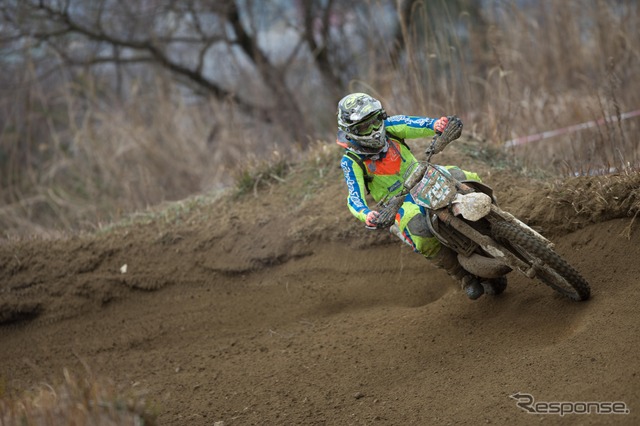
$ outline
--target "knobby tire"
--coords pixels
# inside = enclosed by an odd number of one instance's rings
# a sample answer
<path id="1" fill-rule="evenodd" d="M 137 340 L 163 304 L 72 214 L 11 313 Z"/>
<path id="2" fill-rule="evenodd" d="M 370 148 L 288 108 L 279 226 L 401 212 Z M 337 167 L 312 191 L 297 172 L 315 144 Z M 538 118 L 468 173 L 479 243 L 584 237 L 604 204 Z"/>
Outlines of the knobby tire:
<path id="1" fill-rule="evenodd" d="M 529 264 L 533 266 L 535 258 L 543 264 L 535 266 L 536 278 L 552 288 L 556 291 L 573 300 L 580 301 L 587 300 L 590 296 L 590 288 L 588 282 L 560 256 L 536 237 L 512 224 L 505 222 L 497 222 L 492 225 L 492 233 L 495 239 L 514 248 L 516 254 Z"/>

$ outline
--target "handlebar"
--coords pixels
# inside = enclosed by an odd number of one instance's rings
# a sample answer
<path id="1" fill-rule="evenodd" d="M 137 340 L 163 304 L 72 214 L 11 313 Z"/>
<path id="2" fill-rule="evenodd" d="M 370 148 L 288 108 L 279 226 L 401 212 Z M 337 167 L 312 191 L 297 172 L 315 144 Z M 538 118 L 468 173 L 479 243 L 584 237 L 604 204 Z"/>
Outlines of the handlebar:
<path id="1" fill-rule="evenodd" d="M 447 117 L 450 118 L 447 126 L 443 132 L 437 132 L 426 151 L 427 159 L 426 163 L 419 163 L 417 167 L 405 181 L 401 192 L 395 195 L 388 200 L 384 200 L 379 203 L 380 208 L 378 211 L 381 213 L 375 221 L 376 227 L 366 226 L 367 229 L 382 229 L 390 227 L 394 223 L 395 217 L 403 202 L 405 197 L 411 190 L 422 178 L 427 169 L 427 165 L 430 161 L 432 156 L 443 151 L 448 144 L 460 137 L 463 125 L 462 121 L 456 115 Z"/>

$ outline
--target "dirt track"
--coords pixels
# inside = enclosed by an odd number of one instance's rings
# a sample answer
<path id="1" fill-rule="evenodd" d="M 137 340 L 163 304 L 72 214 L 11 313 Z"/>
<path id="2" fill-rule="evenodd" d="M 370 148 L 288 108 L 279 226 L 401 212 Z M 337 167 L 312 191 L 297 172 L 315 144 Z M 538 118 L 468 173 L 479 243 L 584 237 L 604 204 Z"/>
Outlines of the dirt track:
<path id="1" fill-rule="evenodd" d="M 557 250 L 590 281 L 594 296 L 587 303 L 575 303 L 555 295 L 549 288 L 512 273 L 506 294 L 469 302 L 445 274 L 386 234 L 369 232 L 353 222 L 344 205 L 344 189 L 337 169 L 326 178 L 327 185 L 308 197 L 295 186 L 272 187 L 257 199 L 250 195 L 204 208 L 178 222 L 145 224 L 100 235 L 57 240 L 0 243 L 0 379 L 8 390 L 23 390 L 39 382 L 58 382 L 64 367 L 80 373 L 87 367 L 97 375 L 109 377 L 126 389 L 145 390 L 163 425 L 262 424 L 537 424 L 542 420 L 574 424 L 639 424 L 640 378 L 640 324 L 638 278 L 640 274 L 640 230 L 629 218 L 609 219 L 607 212 L 580 222 L 559 208 L 552 219 L 535 217 L 533 207 L 549 198 L 526 180 L 503 171 L 489 174 L 487 166 L 473 164 L 497 190 L 503 206 L 541 229 L 557 243 Z M 628 415 L 534 415 L 525 413 L 509 395 L 528 392 L 539 401 L 623 401 L 632 412 Z"/>

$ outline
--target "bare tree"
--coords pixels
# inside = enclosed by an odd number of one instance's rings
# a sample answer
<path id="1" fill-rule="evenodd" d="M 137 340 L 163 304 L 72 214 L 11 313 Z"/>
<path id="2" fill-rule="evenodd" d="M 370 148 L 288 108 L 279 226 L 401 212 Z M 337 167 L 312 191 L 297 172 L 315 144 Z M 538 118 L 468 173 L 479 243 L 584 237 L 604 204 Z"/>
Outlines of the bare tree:
<path id="1" fill-rule="evenodd" d="M 297 63 L 304 57 L 322 77 L 323 84 L 317 87 L 320 92 L 324 85 L 336 94 L 345 82 L 340 66 L 331 55 L 330 17 L 335 13 L 333 0 L 303 1 L 293 8 L 286 2 L 263 3 L 254 1 L 222 0 L 212 2 L 201 0 L 151 0 L 131 2 L 126 0 L 5 0 L 0 6 L 0 47 L 21 49 L 42 63 L 46 57 L 48 63 L 67 70 L 75 68 L 87 69 L 111 66 L 115 73 L 115 85 L 121 87 L 125 70 L 151 66 L 158 70 L 165 70 L 198 95 L 209 96 L 236 105 L 246 116 L 268 123 L 296 123 L 287 127 L 292 140 L 305 143 L 310 131 L 300 103 L 304 99 L 290 82 Z M 273 54 L 274 46 L 264 44 L 261 34 L 277 26 L 284 26 L 293 36 L 295 42 L 285 56 L 277 60 Z M 220 65 L 231 66 L 232 61 L 241 65 L 248 81 L 224 82 L 219 71 Z M 257 96 L 248 89 L 260 90 L 261 96 Z M 37 71 L 44 74 L 50 70 L 43 67 Z"/>

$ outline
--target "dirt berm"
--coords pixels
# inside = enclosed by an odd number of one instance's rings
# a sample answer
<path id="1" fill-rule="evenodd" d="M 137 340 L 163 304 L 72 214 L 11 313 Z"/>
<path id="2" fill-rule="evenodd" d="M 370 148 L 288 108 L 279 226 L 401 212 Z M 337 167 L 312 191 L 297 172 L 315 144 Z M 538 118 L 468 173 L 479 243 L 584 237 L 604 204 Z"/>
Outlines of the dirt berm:
<path id="1" fill-rule="evenodd" d="M 469 301 L 445 274 L 385 232 L 368 231 L 351 217 L 345 204 L 346 190 L 334 149 L 320 150 L 281 177 L 264 172 L 244 195 L 195 198 L 150 212 L 108 231 L 59 238 L 0 241 L 0 382 L 5 393 L 27 390 L 39 383 L 56 383 L 66 369 L 111 378 L 126 392 L 144 392 L 161 425 L 212 425 L 481 424 L 640 424 L 640 292 L 640 222 L 632 216 L 640 210 L 640 179 L 637 174 L 569 179 L 563 182 L 539 181 L 502 166 L 474 142 L 463 142 L 438 160 L 478 171 L 497 192 L 501 206 L 529 223 L 556 243 L 556 249 L 591 283 L 593 296 L 588 302 L 577 303 L 561 297 L 546 286 L 511 272 L 506 294 Z M 529 394 L 538 402 L 624 402 L 630 414 L 597 414 L 590 404 L 591 414 L 532 414 L 519 407 L 511 394 Z"/>

